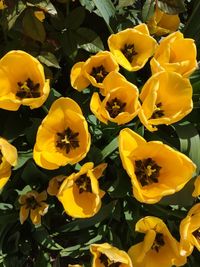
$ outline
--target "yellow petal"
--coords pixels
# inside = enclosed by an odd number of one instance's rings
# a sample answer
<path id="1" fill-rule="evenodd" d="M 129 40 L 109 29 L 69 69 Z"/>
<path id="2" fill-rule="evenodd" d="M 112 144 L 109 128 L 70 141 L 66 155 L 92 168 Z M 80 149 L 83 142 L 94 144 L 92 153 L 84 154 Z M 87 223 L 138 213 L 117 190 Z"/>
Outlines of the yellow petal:
<path id="1" fill-rule="evenodd" d="M 78 62 L 72 67 L 70 76 L 71 84 L 73 88 L 79 91 L 81 91 L 89 86 L 90 82 L 84 75 L 82 69 L 83 66 L 85 62 Z"/>

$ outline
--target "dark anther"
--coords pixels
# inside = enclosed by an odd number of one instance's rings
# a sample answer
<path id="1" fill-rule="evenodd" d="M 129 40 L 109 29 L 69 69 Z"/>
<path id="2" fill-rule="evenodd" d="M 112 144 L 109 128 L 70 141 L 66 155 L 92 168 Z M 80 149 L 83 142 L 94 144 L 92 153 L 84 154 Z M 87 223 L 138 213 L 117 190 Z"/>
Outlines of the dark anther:
<path id="1" fill-rule="evenodd" d="M 88 192 L 92 193 L 91 182 L 90 178 L 85 174 L 83 175 L 81 175 L 77 180 L 76 178 L 75 183 L 79 189 L 79 192 L 80 194 L 84 192 Z"/>
<path id="2" fill-rule="evenodd" d="M 3 154 L 2 153 L 0 149 L 0 166 L 3 161 L 2 158 L 3 158 Z"/>
<path id="3" fill-rule="evenodd" d="M 193 234 L 198 241 L 200 241 L 200 228 L 197 229 L 197 230 L 193 232 Z"/>
<path id="4" fill-rule="evenodd" d="M 159 233 L 156 233 L 156 236 L 153 244 L 151 248 L 151 249 L 157 251 L 155 252 L 159 252 L 159 249 L 163 246 L 165 245 L 164 238 L 163 239 L 163 234 Z"/>
<path id="5" fill-rule="evenodd" d="M 108 111 L 111 117 L 114 118 L 120 113 L 123 112 L 126 105 L 126 103 L 122 102 L 117 98 L 116 97 L 110 101 L 109 100 L 106 104 L 106 108 Z"/>
<path id="6" fill-rule="evenodd" d="M 23 82 L 18 82 L 17 85 L 18 85 L 18 89 L 16 95 L 18 97 L 22 99 L 25 98 L 35 98 L 40 97 L 40 90 L 39 92 L 40 84 L 38 83 L 34 84 L 34 83 L 29 77 L 25 82 L 21 83 Z"/>
<path id="7" fill-rule="evenodd" d="M 142 186 L 148 185 L 154 183 L 158 183 L 159 172 L 161 168 L 160 166 L 156 164 L 156 162 L 150 158 L 146 158 L 148 159 L 140 160 L 136 160 L 135 163 L 135 174 Z"/>
<path id="8" fill-rule="evenodd" d="M 29 208 L 34 210 L 35 209 L 39 207 L 40 207 L 40 205 L 37 201 L 34 196 L 31 196 L 27 198 L 26 201 L 26 208 L 28 209 Z"/>
<path id="9" fill-rule="evenodd" d="M 107 75 L 108 73 L 103 66 L 104 65 L 101 65 L 97 67 L 93 67 L 91 72 L 90 75 L 94 77 L 96 79 L 97 83 L 102 83 L 104 79 Z"/>
<path id="10" fill-rule="evenodd" d="M 157 104 L 155 109 L 150 119 L 156 119 L 164 116 L 164 112 L 161 108 L 162 104 L 161 102 Z"/>
<path id="11" fill-rule="evenodd" d="M 56 142 L 56 146 L 61 149 L 64 149 L 68 155 L 71 149 L 77 149 L 75 148 L 79 147 L 79 142 L 78 138 L 77 138 L 79 134 L 78 132 L 73 132 L 69 127 L 61 133 L 57 133 L 58 138 Z"/>
<path id="12" fill-rule="evenodd" d="M 121 51 L 130 63 L 131 63 L 135 55 L 137 55 L 137 53 L 134 48 L 134 44 L 125 44 L 123 48 L 122 47 Z"/>
<path id="13" fill-rule="evenodd" d="M 99 258 L 100 262 L 106 267 L 118 267 L 122 264 L 119 262 L 115 262 L 109 259 L 105 254 L 101 254 Z"/>

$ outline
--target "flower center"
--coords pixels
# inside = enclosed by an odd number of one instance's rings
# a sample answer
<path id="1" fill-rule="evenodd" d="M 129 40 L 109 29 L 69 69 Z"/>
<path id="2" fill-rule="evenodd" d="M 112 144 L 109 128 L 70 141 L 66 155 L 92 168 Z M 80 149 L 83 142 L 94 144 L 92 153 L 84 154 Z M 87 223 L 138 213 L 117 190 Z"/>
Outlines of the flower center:
<path id="1" fill-rule="evenodd" d="M 137 55 L 137 52 L 135 51 L 134 44 L 125 44 L 123 48 L 122 47 L 121 51 L 130 63 L 131 63 L 135 55 Z"/>
<path id="2" fill-rule="evenodd" d="M 124 102 L 122 102 L 117 98 L 116 97 L 110 101 L 109 100 L 106 104 L 106 108 L 108 111 L 111 117 L 114 118 L 120 113 L 123 112 L 126 105 L 126 103 Z"/>
<path id="3" fill-rule="evenodd" d="M 79 148 L 79 142 L 78 138 L 77 138 L 79 134 L 78 132 L 73 132 L 69 127 L 61 133 L 57 133 L 57 136 L 58 138 L 56 142 L 56 146 L 61 149 L 63 149 L 65 150 L 67 154 L 71 151 L 69 150 L 76 149 L 78 146 Z"/>
<path id="4" fill-rule="evenodd" d="M 40 84 L 38 83 L 34 83 L 29 77 L 27 80 L 23 82 L 17 82 L 18 88 L 16 95 L 18 97 L 21 99 L 26 98 L 35 98 L 40 97 L 40 90 L 39 92 Z"/>
<path id="5" fill-rule="evenodd" d="M 104 79 L 107 75 L 108 73 L 104 67 L 105 66 L 101 65 L 97 67 L 93 67 L 92 69 L 91 76 L 92 76 L 96 79 L 97 83 L 102 83 Z"/>
<path id="6" fill-rule="evenodd" d="M 150 119 L 156 119 L 164 116 L 164 112 L 161 108 L 162 104 L 161 102 L 157 104 L 152 115 Z"/>
<path id="7" fill-rule="evenodd" d="M 26 209 L 33 209 L 33 210 L 37 208 L 38 207 L 40 207 L 40 205 L 37 201 L 34 196 L 31 196 L 27 198 L 26 201 Z"/>
<path id="8" fill-rule="evenodd" d="M 3 160 L 2 157 L 3 159 L 3 154 L 2 153 L 0 149 L 0 166 L 3 161 Z"/>
<path id="9" fill-rule="evenodd" d="M 197 230 L 193 232 L 194 237 L 199 241 L 200 241 L 200 228 L 197 229 Z"/>
<path id="10" fill-rule="evenodd" d="M 100 262 L 106 267 L 118 267 L 122 264 L 119 262 L 115 262 L 109 259 L 106 255 L 101 253 L 100 257 L 99 258 Z"/>
<path id="11" fill-rule="evenodd" d="M 155 252 L 159 252 L 160 248 L 165 245 L 164 238 L 163 239 L 163 234 L 159 233 L 156 233 L 156 236 L 152 246 L 151 249 L 157 251 Z"/>
<path id="12" fill-rule="evenodd" d="M 146 158 L 148 159 L 140 160 L 136 160 L 135 163 L 135 174 L 142 186 L 149 185 L 153 183 L 158 183 L 159 172 L 161 168 L 159 165 L 157 165 L 155 161 L 150 158 Z"/>
<path id="13" fill-rule="evenodd" d="M 92 193 L 91 182 L 91 181 L 87 175 L 85 174 L 83 175 L 82 175 L 77 179 L 76 179 L 75 183 L 79 189 L 79 192 L 80 194 L 84 192 L 88 192 Z"/>

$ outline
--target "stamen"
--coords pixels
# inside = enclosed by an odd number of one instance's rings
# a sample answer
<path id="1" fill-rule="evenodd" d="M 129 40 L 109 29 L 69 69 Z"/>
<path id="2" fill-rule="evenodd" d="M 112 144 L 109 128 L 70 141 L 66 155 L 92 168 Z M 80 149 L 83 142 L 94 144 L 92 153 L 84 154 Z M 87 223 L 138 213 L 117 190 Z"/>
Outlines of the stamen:
<path id="1" fill-rule="evenodd" d="M 151 249 L 156 251 L 158 253 L 161 247 L 165 245 L 164 238 L 163 239 L 163 234 L 159 233 L 156 233 L 156 236 L 153 244 L 151 248 Z"/>
<path id="2" fill-rule="evenodd" d="M 135 51 L 134 44 L 125 44 L 123 48 L 122 47 L 121 51 L 130 63 L 132 62 L 135 55 L 137 55 L 137 52 Z"/>
<path id="3" fill-rule="evenodd" d="M 34 196 L 31 196 L 27 198 L 26 201 L 26 209 L 33 209 L 33 210 L 41 206 L 37 201 Z"/>
<path id="4" fill-rule="evenodd" d="M 61 149 L 66 151 L 65 152 L 68 154 L 71 151 L 69 150 L 77 149 L 75 148 L 79 147 L 79 142 L 78 138 L 77 138 L 79 134 L 78 132 L 73 132 L 69 127 L 61 133 L 57 133 L 58 139 L 56 142 L 56 146 Z"/>
<path id="5" fill-rule="evenodd" d="M 124 111 L 126 104 L 126 103 L 121 101 L 117 98 L 116 97 L 110 101 L 109 100 L 106 104 L 106 108 L 108 111 L 111 117 L 114 118 L 120 113 Z"/>
<path id="6" fill-rule="evenodd" d="M 164 116 L 164 112 L 161 108 L 162 104 L 161 102 L 157 104 L 153 113 L 150 119 L 156 119 Z"/>
<path id="7" fill-rule="evenodd" d="M 105 66 L 101 65 L 97 67 L 93 67 L 92 70 L 93 71 L 89 74 L 92 76 L 96 79 L 97 83 L 102 83 L 104 79 L 107 75 L 108 73 L 104 67 Z"/>
<path id="8" fill-rule="evenodd" d="M 155 161 L 150 158 L 146 158 L 148 159 L 140 160 L 136 160 L 135 163 L 135 174 L 138 180 L 141 184 L 142 186 L 149 185 L 153 183 L 158 183 L 158 179 L 160 170 L 161 168 Z"/>
<path id="9" fill-rule="evenodd" d="M 90 178 L 85 174 L 83 175 L 82 175 L 77 179 L 76 179 L 75 183 L 79 189 L 79 192 L 80 194 L 84 192 L 88 192 L 92 193 L 91 182 Z"/>
<path id="10" fill-rule="evenodd" d="M 119 262 L 115 262 L 109 259 L 106 255 L 101 253 L 100 257 L 99 258 L 100 262 L 106 267 L 118 267 L 122 264 Z"/>
<path id="11" fill-rule="evenodd" d="M 40 90 L 39 92 L 40 84 L 38 83 L 34 84 L 34 82 L 29 78 L 24 82 L 19 82 L 17 83 L 18 87 L 18 89 L 15 95 L 21 99 L 26 98 L 35 98 L 40 97 Z"/>

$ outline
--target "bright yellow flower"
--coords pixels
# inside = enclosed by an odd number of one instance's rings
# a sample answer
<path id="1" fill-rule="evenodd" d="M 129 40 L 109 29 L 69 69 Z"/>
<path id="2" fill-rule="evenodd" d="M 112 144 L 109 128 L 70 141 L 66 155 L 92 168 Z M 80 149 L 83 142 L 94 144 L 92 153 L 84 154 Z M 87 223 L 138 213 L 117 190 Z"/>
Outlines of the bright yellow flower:
<path id="1" fill-rule="evenodd" d="M 147 23 L 147 25 L 151 34 L 154 34 L 159 36 L 168 34 L 173 32 L 177 30 L 179 26 L 180 22 L 179 16 L 177 15 L 173 15 L 167 14 L 163 12 L 158 8 L 156 8 L 154 14 Z"/>
<path id="2" fill-rule="evenodd" d="M 73 173 L 63 181 L 58 193 L 57 196 L 59 200 L 62 204 L 67 214 L 75 218 L 84 218 L 91 217 L 96 214 L 99 210 L 101 206 L 101 197 L 105 194 L 99 187 L 98 180 L 102 175 L 103 172 L 107 165 L 103 163 L 94 168 L 93 169 L 94 165 L 91 161 L 82 166 L 78 173 Z"/>
<path id="3" fill-rule="evenodd" d="M 19 109 L 20 105 L 24 105 L 28 106 L 32 109 L 40 107 L 46 100 L 49 94 L 50 88 L 49 84 L 49 80 L 45 80 L 44 71 L 43 67 L 39 61 L 35 58 L 27 53 L 23 51 L 18 50 L 14 50 L 6 54 L 0 61 L 0 108 L 14 111 Z"/>
<path id="4" fill-rule="evenodd" d="M 108 39 L 108 45 L 110 50 L 113 54 L 119 64 L 129 71 L 136 71 L 142 68 L 153 54 L 157 45 L 157 43 L 155 39 L 149 35 L 149 32 L 146 24 L 141 24 L 133 28 L 129 28 L 120 32 L 111 35 Z"/>
<path id="5" fill-rule="evenodd" d="M 141 121 L 144 125 L 149 131 L 157 131 L 157 125 L 164 124 L 168 125 L 176 122 L 180 120 L 184 117 L 189 113 L 190 113 L 193 107 L 192 96 L 192 87 L 189 80 L 187 78 L 183 78 L 180 74 L 173 72 L 162 71 L 153 75 L 145 84 L 140 95 L 140 98 L 142 102 L 142 105 L 138 115 Z"/>
<path id="6" fill-rule="evenodd" d="M 21 195 L 19 198 L 19 202 L 21 206 L 20 211 L 20 222 L 22 225 L 27 218 L 28 218 L 30 212 L 30 217 L 33 224 L 38 225 L 36 224 L 41 224 L 41 216 L 43 216 L 47 213 L 48 209 L 48 203 L 47 205 L 44 201 L 47 199 L 47 195 L 46 191 L 39 193 L 37 191 L 34 190 L 30 191 L 24 195 Z"/>
<path id="7" fill-rule="evenodd" d="M 0 10 L 2 10 L 6 8 L 7 6 L 4 1 L 5 0 L 0 0 Z"/>
<path id="8" fill-rule="evenodd" d="M 138 244 L 134 245 L 129 249 L 128 253 L 132 261 L 133 267 L 164 267 L 181 266 L 185 264 L 187 260 L 186 257 L 180 256 L 179 251 L 179 244 L 173 236 L 172 236 L 164 222 L 160 219 L 152 216 L 148 216 L 141 219 L 136 223 L 135 230 L 145 234 L 144 240 Z"/>
<path id="9" fill-rule="evenodd" d="M 2 189 L 7 182 L 9 178 L 11 175 L 11 167 L 16 165 L 17 163 L 17 151 L 15 147 L 7 142 L 6 140 L 0 137 L 0 189 Z"/>
<path id="10" fill-rule="evenodd" d="M 95 55 L 91 56 L 86 62 L 79 62 L 74 65 L 71 71 L 70 77 L 71 81 L 72 87 L 78 90 L 78 91 L 82 91 L 85 88 L 91 83 L 92 85 L 96 87 L 100 88 L 104 87 L 102 83 L 106 76 L 112 71 L 118 71 L 119 67 L 113 56 L 110 52 L 106 51 L 103 51 L 99 52 Z"/>
<path id="11" fill-rule="evenodd" d="M 86 121 L 78 104 L 70 98 L 66 98 L 62 97 L 55 101 L 52 105 L 47 116 L 44 119 L 38 130 L 36 139 L 36 143 L 34 149 L 33 157 L 36 163 L 40 166 L 46 169 L 56 169 L 67 164 L 74 164 L 78 162 L 83 159 L 86 155 L 90 147 L 91 140 L 90 135 L 88 131 L 88 126 Z"/>
<path id="12" fill-rule="evenodd" d="M 193 197 L 197 197 L 200 196 L 200 175 L 196 177 L 194 184 L 195 188 L 192 194 Z"/>
<path id="13" fill-rule="evenodd" d="M 124 267 L 132 267 L 132 263 L 130 259 L 130 258 L 126 252 L 115 247 L 107 243 L 102 243 L 104 244 L 93 244 L 90 246 L 90 250 L 94 257 L 93 258 L 92 267 L 100 267 L 104 266 L 106 267 L 113 266 L 119 267 L 117 266 Z"/>
<path id="14" fill-rule="evenodd" d="M 43 22 L 45 18 L 45 13 L 42 11 L 36 11 L 35 10 L 34 15 L 39 21 Z"/>
<path id="15" fill-rule="evenodd" d="M 138 91 L 137 87 L 129 82 L 121 75 L 117 72 L 111 72 L 106 77 L 103 82 L 103 93 L 106 93 L 106 97 L 105 97 L 102 102 L 98 93 L 94 93 L 91 99 L 90 106 L 91 110 L 100 121 L 107 124 L 109 121 L 117 123 L 118 125 L 126 123 L 130 121 L 135 117 L 136 117 L 139 110 L 140 105 L 138 99 Z"/>
<path id="16" fill-rule="evenodd" d="M 196 58 L 197 56 L 196 47 L 193 39 L 188 38 L 184 38 L 183 34 L 180 32 L 174 32 L 161 40 L 160 44 L 156 50 L 154 56 L 150 62 L 151 66 L 152 73 L 161 72 L 159 71 L 166 70 L 180 73 L 184 77 L 189 77 L 192 73 L 197 67 L 197 63 Z"/>
<path id="17" fill-rule="evenodd" d="M 49 183 L 47 190 L 48 194 L 52 196 L 56 196 L 63 181 L 63 180 L 67 177 L 63 175 L 59 175 L 55 177 L 50 180 Z"/>
<path id="18" fill-rule="evenodd" d="M 181 221 L 180 226 L 180 251 L 181 255 L 185 256 L 189 256 L 192 252 L 195 246 L 200 252 L 200 203 L 199 203 L 195 205 L 189 210 L 189 211 L 186 217 Z"/>
<path id="19" fill-rule="evenodd" d="M 164 196 L 173 194 L 178 191 L 180 191 L 191 178 L 196 168 L 195 164 L 186 156 L 159 141 L 153 141 L 147 142 L 142 137 L 131 130 L 127 128 L 122 130 L 119 135 L 119 149 L 120 155 L 124 169 L 126 170 L 131 179 L 133 190 L 133 195 L 138 201 L 151 204 L 158 202 Z"/>

